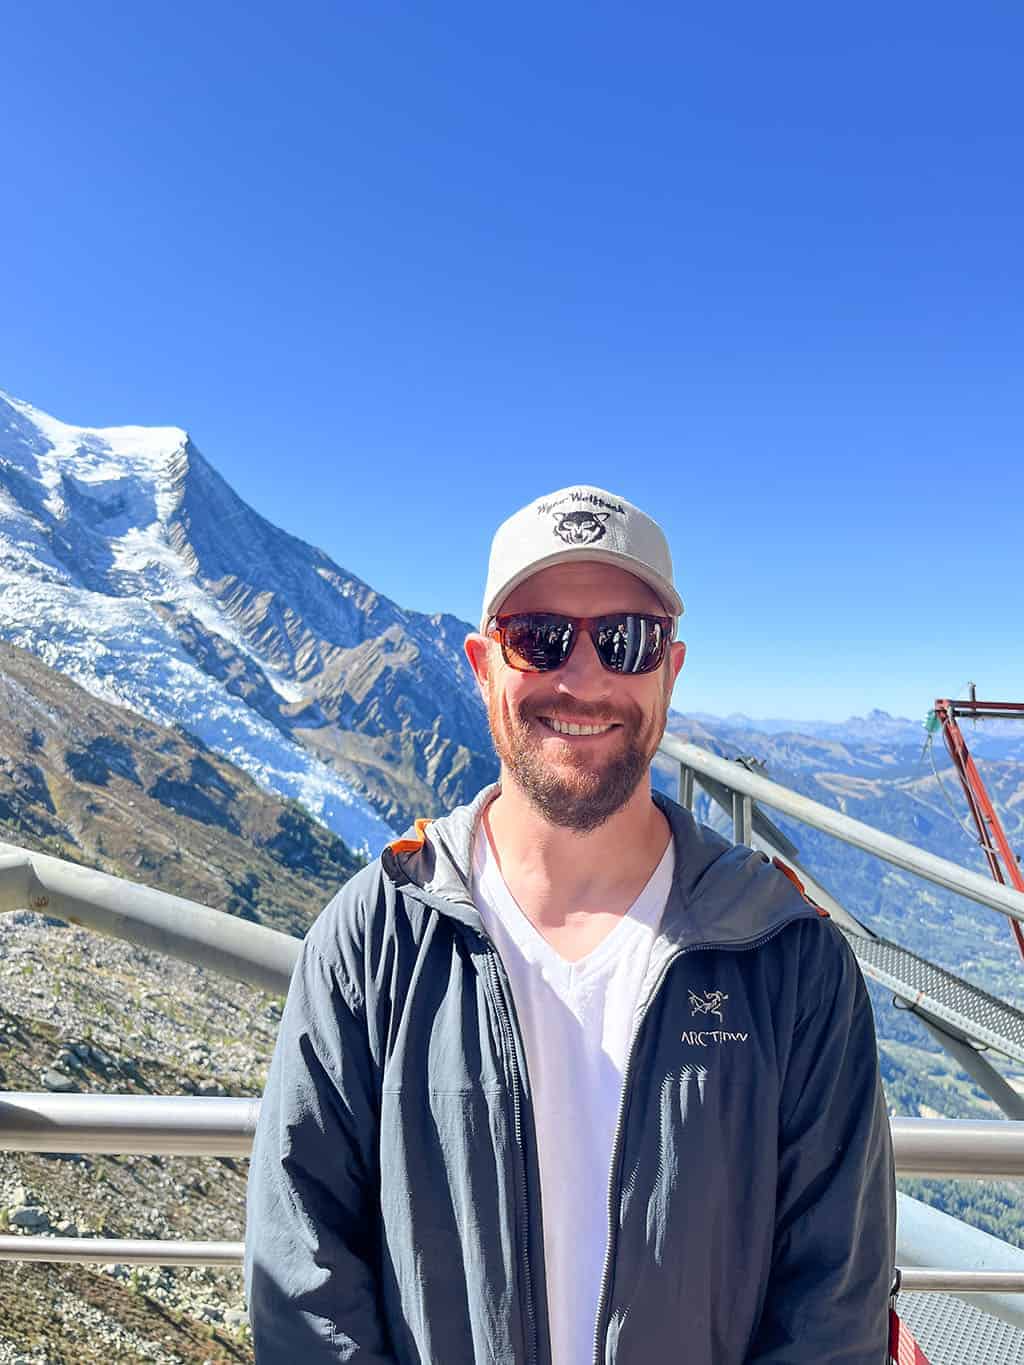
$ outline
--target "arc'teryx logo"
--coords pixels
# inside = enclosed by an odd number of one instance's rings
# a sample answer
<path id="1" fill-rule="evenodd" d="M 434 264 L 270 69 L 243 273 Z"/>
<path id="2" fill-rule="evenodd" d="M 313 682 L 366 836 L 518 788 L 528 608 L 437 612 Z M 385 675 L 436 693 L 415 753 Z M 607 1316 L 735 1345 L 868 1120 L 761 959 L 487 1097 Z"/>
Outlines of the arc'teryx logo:
<path id="1" fill-rule="evenodd" d="M 604 522 L 608 519 L 609 513 L 601 513 L 586 511 L 575 511 L 566 513 L 557 513 L 554 532 L 569 545 L 588 545 L 594 543 L 604 537 L 606 533 Z"/>
<path id="2" fill-rule="evenodd" d="M 720 1028 L 711 1030 L 687 1030 L 682 1033 L 681 1041 L 691 1046 L 707 1047 L 717 1044 L 733 1042 L 746 1043 L 749 1033 L 731 1032 Z M 720 991 L 704 991 L 701 996 L 691 990 L 688 993 L 691 1006 L 691 1017 L 698 1015 L 712 1015 L 718 1018 L 720 1024 L 724 1023 L 722 1008 L 729 995 Z"/>
<path id="3" fill-rule="evenodd" d="M 698 1014 L 712 1014 L 719 1018 L 720 1023 L 724 1023 L 721 1007 L 724 1001 L 728 999 L 728 995 L 720 991 L 705 991 L 702 997 L 697 995 L 692 990 L 688 992 L 691 1005 L 691 1016 Z"/>

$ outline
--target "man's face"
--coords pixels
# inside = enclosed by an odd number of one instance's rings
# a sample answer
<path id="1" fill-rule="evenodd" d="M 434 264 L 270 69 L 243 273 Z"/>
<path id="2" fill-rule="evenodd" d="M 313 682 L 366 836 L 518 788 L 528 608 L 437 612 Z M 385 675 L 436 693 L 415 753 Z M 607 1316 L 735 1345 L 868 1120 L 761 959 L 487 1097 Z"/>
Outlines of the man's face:
<path id="1" fill-rule="evenodd" d="M 588 633 L 583 631 L 566 663 L 559 669 L 540 674 L 515 671 L 504 662 L 499 644 L 476 635 L 467 639 L 467 652 L 486 701 L 492 738 L 504 769 L 548 822 L 584 833 L 598 827 L 626 804 L 644 778 L 664 730 L 672 686 L 684 660 L 685 645 L 673 643 L 658 671 L 646 675 L 616 674 L 603 668 Z M 599 563 L 564 563 L 541 571 L 514 590 L 499 608 L 502 614 L 529 611 L 555 612 L 578 617 L 629 611 L 666 614 L 660 600 L 646 584 L 622 569 Z M 551 722 L 608 727 L 595 735 L 568 735 L 559 733 Z"/>

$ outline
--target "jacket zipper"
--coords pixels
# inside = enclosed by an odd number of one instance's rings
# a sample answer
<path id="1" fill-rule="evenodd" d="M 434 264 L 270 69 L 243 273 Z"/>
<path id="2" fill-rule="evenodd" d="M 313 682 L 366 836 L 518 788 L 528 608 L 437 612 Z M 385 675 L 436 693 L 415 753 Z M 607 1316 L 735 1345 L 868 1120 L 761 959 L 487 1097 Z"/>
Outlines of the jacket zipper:
<path id="1" fill-rule="evenodd" d="M 670 968 L 683 956 L 693 952 L 708 950 L 727 951 L 749 951 L 762 946 L 776 936 L 791 921 L 786 921 L 760 937 L 743 944 L 723 944 L 709 943 L 693 944 L 676 952 L 664 963 L 642 1013 L 635 1022 L 629 1047 L 611 1156 L 608 1196 L 608 1232 L 606 1254 L 602 1273 L 595 1326 L 593 1365 L 602 1365 L 602 1358 L 611 1275 L 614 1260 L 618 1218 L 616 1214 L 618 1202 L 622 1139 L 628 1094 L 635 1062 L 636 1046 L 642 1026 L 661 989 Z"/>
<path id="2" fill-rule="evenodd" d="M 513 1110 L 513 1128 L 518 1157 L 517 1170 L 517 1235 L 520 1257 L 520 1268 L 525 1291 L 524 1313 L 527 1327 L 527 1362 L 537 1362 L 537 1328 L 532 1271 L 529 1255 L 529 1217 L 525 1146 L 523 1131 L 521 1095 L 521 1078 L 516 1046 L 516 1037 L 494 948 L 489 945 L 487 954 L 488 968 L 498 1009 L 499 1020 L 510 1063 Z"/>

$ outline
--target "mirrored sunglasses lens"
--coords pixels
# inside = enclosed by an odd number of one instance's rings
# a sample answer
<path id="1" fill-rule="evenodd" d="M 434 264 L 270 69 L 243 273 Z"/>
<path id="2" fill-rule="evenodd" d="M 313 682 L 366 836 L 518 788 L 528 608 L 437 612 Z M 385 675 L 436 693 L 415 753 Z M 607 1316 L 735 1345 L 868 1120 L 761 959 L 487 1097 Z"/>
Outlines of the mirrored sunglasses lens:
<path id="1" fill-rule="evenodd" d="M 595 643 L 603 664 L 612 671 L 634 674 L 652 671 L 661 663 L 667 641 L 664 624 L 658 618 L 631 613 L 620 616 L 604 618 L 596 625 Z"/>
<path id="2" fill-rule="evenodd" d="M 540 616 L 514 617 L 504 625 L 504 648 L 506 658 L 510 665 L 523 671 L 547 671 L 560 667 L 564 662 L 572 645 L 573 627 L 571 622 L 563 619 Z"/>

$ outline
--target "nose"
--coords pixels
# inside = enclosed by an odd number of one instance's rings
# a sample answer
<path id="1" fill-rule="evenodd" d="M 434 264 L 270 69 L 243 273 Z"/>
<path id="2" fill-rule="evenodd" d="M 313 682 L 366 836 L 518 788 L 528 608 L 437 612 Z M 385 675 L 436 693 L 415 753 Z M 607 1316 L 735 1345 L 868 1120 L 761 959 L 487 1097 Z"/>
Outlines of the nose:
<path id="1" fill-rule="evenodd" d="M 559 692 L 590 700 L 599 700 L 611 693 L 612 675 L 602 665 L 593 642 L 588 631 L 582 630 L 568 659 L 555 675 Z"/>

